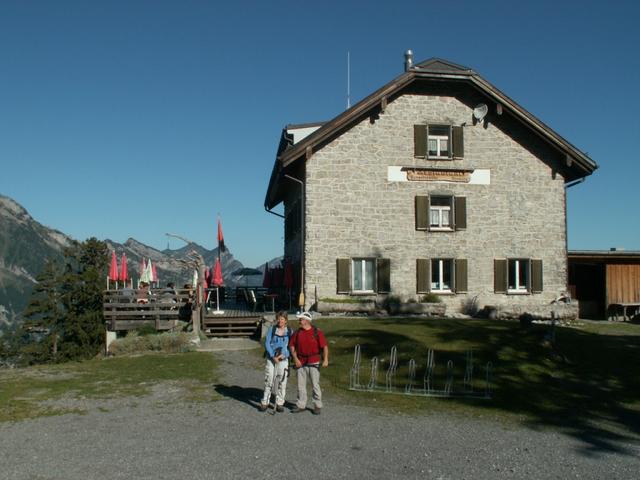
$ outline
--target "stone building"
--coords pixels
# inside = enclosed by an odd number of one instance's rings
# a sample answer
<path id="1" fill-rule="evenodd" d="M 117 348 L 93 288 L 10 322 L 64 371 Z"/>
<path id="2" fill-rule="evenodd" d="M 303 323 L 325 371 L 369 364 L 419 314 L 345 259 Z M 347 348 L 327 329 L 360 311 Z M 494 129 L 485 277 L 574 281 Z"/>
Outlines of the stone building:
<path id="1" fill-rule="evenodd" d="M 265 201 L 267 211 L 284 202 L 285 232 L 285 253 L 297 266 L 297 286 L 303 290 L 306 307 L 371 300 L 381 304 L 389 296 L 406 301 L 419 301 L 427 292 L 439 295 L 449 312 L 461 311 L 473 304 L 493 306 L 518 313 L 548 310 L 548 305 L 567 290 L 566 188 L 588 176 L 598 167 L 591 159 L 472 70 L 438 58 L 414 65 L 407 51 L 405 72 L 329 122 L 288 126 L 283 130 Z"/>

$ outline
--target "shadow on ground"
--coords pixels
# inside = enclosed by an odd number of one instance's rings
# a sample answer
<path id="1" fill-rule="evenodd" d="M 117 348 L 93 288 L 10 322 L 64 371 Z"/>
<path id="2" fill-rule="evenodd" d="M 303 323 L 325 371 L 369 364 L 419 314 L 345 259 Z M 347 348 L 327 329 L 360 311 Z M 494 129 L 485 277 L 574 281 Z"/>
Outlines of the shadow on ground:
<path id="1" fill-rule="evenodd" d="M 436 350 L 436 363 L 442 367 L 450 358 L 457 365 L 464 365 L 464 351 L 472 348 L 478 367 L 491 360 L 493 367 L 493 400 L 476 402 L 459 398 L 452 398 L 446 401 L 486 411 L 502 412 L 524 417 L 531 428 L 554 427 L 582 441 L 584 455 L 595 456 L 602 452 L 636 455 L 623 444 L 640 442 L 640 379 L 637 372 L 640 361 L 640 328 L 631 334 L 613 335 L 573 328 L 554 328 L 543 325 L 522 326 L 515 322 L 471 320 L 405 318 L 383 319 L 357 319 L 326 321 L 327 336 L 334 339 L 333 357 L 341 374 L 340 383 L 348 385 L 348 373 L 353 361 L 353 346 L 360 343 L 362 350 L 363 381 L 369 378 L 367 369 L 370 359 L 375 356 L 382 360 L 379 375 L 383 384 L 391 345 L 397 345 L 399 365 L 396 384 L 403 386 L 406 382 L 407 363 L 412 357 L 417 363 L 416 379 L 420 382 L 424 374 L 427 348 Z M 456 382 L 462 382 L 461 366 L 456 372 Z M 480 376 L 481 368 L 476 369 L 476 375 Z"/>
<path id="2" fill-rule="evenodd" d="M 263 393 L 261 389 L 250 387 L 243 387 L 236 385 L 231 386 L 222 384 L 215 384 L 214 389 L 217 393 L 225 397 L 245 403 L 253 407 L 258 407 Z"/>

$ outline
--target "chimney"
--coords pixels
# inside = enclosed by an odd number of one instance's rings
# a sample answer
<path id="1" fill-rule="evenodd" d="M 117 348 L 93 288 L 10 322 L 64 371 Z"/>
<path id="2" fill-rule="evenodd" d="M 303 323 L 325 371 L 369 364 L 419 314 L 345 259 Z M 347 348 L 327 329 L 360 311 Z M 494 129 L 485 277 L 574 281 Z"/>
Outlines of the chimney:
<path id="1" fill-rule="evenodd" d="M 413 54 L 412 50 L 408 49 L 404 54 L 405 60 L 404 66 L 405 72 L 409 70 L 413 67 Z"/>

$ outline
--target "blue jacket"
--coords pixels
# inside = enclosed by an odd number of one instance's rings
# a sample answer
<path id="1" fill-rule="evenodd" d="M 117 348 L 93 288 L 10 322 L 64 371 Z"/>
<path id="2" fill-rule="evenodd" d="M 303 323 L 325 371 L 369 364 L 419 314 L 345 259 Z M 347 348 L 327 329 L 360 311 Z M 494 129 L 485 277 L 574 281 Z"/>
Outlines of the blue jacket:
<path id="1" fill-rule="evenodd" d="M 291 331 L 290 327 L 285 327 L 285 332 L 284 336 L 280 336 L 275 334 L 278 326 L 274 325 L 267 332 L 265 346 L 267 353 L 268 358 L 274 358 L 276 349 L 280 348 L 282 353 L 285 358 L 289 358 L 290 354 L 288 347 Z"/>

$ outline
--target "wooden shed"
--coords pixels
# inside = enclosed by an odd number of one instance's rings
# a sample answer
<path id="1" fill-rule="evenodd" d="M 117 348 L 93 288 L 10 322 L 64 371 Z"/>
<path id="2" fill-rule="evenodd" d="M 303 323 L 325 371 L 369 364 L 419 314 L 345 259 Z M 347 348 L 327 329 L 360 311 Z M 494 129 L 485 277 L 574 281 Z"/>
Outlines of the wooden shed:
<path id="1" fill-rule="evenodd" d="M 579 300 L 579 314 L 581 318 L 604 319 L 610 317 L 615 312 L 616 306 L 634 304 L 640 304 L 640 251 L 628 251 L 617 249 L 593 251 L 568 251 L 569 290 L 573 298 Z"/>

